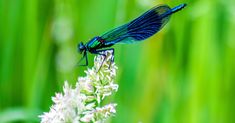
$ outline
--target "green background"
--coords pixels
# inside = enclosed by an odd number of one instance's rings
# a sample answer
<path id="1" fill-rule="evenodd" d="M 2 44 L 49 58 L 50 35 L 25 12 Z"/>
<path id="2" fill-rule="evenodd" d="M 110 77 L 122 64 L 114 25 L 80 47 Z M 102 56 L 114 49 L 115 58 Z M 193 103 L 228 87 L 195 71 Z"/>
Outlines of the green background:
<path id="1" fill-rule="evenodd" d="M 234 37 L 235 33 L 235 0 L 166 0 L 168 1 L 160 0 L 0 0 L 0 122 L 39 122 L 38 115 L 48 111 L 52 103 L 51 98 L 57 92 L 61 92 L 64 81 L 68 80 L 70 84 L 75 85 L 78 76 L 84 76 L 84 71 L 87 67 L 76 67 L 75 65 L 81 57 L 77 52 L 77 44 L 81 41 L 86 42 L 90 39 L 120 25 L 130 21 L 152 7 L 159 4 L 167 4 L 172 7 L 186 2 L 189 5 L 184 9 L 171 16 L 169 23 L 157 34 L 145 41 L 136 44 L 118 45 L 114 46 L 115 50 L 115 62 L 119 68 L 116 81 L 119 85 L 119 90 L 113 97 L 112 102 L 118 103 L 116 116 L 109 120 L 110 122 L 119 123 L 136 123 L 140 122 L 147 123 L 235 123 L 235 116 L 235 41 Z M 92 66 L 94 55 L 89 55 L 89 66 Z"/>

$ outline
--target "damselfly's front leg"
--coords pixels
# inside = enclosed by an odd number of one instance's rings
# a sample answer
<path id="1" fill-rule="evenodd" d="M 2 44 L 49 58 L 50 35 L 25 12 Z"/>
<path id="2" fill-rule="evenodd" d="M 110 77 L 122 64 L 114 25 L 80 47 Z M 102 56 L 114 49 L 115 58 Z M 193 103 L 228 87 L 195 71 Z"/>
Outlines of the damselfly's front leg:
<path id="1" fill-rule="evenodd" d="M 100 55 L 104 56 L 104 58 L 100 66 L 100 67 L 97 72 L 99 71 L 103 64 L 107 56 L 105 53 L 102 53 L 108 51 L 112 51 L 110 64 L 109 65 L 109 69 L 111 65 L 111 63 L 115 62 L 114 61 L 114 48 L 108 48 L 110 49 L 98 50 L 94 51 L 91 53 Z"/>
<path id="2" fill-rule="evenodd" d="M 88 66 L 88 61 L 87 54 L 88 53 L 84 52 L 83 57 L 79 60 L 78 65 L 81 66 Z M 86 63 L 84 64 L 80 64 L 80 63 L 85 57 Z"/>

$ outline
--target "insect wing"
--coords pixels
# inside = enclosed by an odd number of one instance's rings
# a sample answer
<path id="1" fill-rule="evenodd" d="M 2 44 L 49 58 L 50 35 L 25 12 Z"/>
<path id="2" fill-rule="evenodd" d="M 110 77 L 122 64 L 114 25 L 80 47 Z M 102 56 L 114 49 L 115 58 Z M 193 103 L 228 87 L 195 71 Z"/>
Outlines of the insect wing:
<path id="1" fill-rule="evenodd" d="M 128 34 L 128 24 L 124 24 L 126 25 L 123 25 L 112 30 L 108 32 L 101 36 L 101 38 L 105 40 L 107 42 L 112 42 L 116 43 L 121 41 L 129 37 L 126 36 L 127 32 Z"/>
<path id="2" fill-rule="evenodd" d="M 167 14 L 166 13 L 171 12 L 171 10 L 169 6 L 165 5 L 161 5 L 153 8 L 146 12 L 145 13 L 134 20 L 126 24 L 112 30 L 108 32 L 101 36 L 106 42 L 121 43 L 133 43 L 139 41 L 141 41 L 150 37 L 159 31 L 168 21 L 170 17 L 170 13 L 165 16 L 163 16 Z"/>

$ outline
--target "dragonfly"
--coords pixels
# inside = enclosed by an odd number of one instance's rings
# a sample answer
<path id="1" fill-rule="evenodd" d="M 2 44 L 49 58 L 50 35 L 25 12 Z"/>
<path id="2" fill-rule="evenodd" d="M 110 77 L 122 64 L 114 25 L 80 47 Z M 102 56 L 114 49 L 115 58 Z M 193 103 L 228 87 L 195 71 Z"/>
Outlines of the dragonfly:
<path id="1" fill-rule="evenodd" d="M 77 47 L 79 53 L 84 54 L 78 63 L 81 66 L 87 66 L 88 64 L 87 53 L 96 54 L 104 56 L 104 61 L 106 57 L 106 55 L 104 52 L 109 50 L 112 51 L 112 55 L 111 62 L 114 62 L 114 48 L 109 48 L 112 46 L 116 44 L 125 44 L 134 43 L 145 40 L 146 39 L 152 36 L 163 28 L 169 20 L 171 15 L 176 12 L 177 12 L 182 9 L 187 5 L 185 4 L 181 4 L 173 8 L 171 8 L 167 5 L 163 4 L 164 5 L 159 5 L 154 7 L 128 23 L 113 29 L 107 32 L 100 36 L 96 36 L 86 43 L 80 42 Z M 80 64 L 80 63 L 85 57 L 85 64 Z"/>

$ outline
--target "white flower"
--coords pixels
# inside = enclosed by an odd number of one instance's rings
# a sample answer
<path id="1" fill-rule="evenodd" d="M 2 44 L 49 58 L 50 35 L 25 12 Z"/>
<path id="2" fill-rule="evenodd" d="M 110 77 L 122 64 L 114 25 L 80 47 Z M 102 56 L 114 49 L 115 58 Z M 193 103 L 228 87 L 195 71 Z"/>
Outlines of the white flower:
<path id="1" fill-rule="evenodd" d="M 66 80 L 63 89 L 63 93 L 56 93 L 55 97 L 52 97 L 52 101 L 55 103 L 51 107 L 49 112 L 39 116 L 41 119 L 41 123 L 71 123 L 90 122 L 94 122 L 98 123 L 103 122 L 111 116 L 113 116 L 116 112 L 115 108 L 117 104 L 109 104 L 102 106 L 104 107 L 99 107 L 101 102 L 107 97 L 111 95 L 118 90 L 118 85 L 114 83 L 114 79 L 116 75 L 117 66 L 113 63 L 111 63 L 112 55 L 111 57 L 112 51 L 107 51 L 103 53 L 107 56 L 103 62 L 105 56 L 98 55 L 94 60 L 94 67 L 85 71 L 85 73 L 88 75 L 84 77 L 79 77 L 75 88 L 70 87 Z"/>

